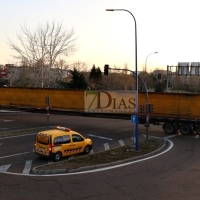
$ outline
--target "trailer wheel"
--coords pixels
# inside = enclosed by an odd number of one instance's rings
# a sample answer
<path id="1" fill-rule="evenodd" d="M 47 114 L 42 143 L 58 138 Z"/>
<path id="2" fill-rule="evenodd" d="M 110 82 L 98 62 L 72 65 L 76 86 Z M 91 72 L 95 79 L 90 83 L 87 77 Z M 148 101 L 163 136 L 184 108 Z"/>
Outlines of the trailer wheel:
<path id="1" fill-rule="evenodd" d="M 200 135 L 200 125 L 199 123 L 196 127 L 196 133 Z"/>
<path id="2" fill-rule="evenodd" d="M 183 124 L 185 123 L 181 124 L 180 129 L 181 134 L 183 135 L 187 135 L 191 133 L 192 131 L 192 130 L 189 124 Z"/>
<path id="3" fill-rule="evenodd" d="M 178 131 L 180 127 L 179 123 L 175 122 L 173 122 L 175 129 L 174 133 L 175 132 L 177 132 Z"/>
<path id="4" fill-rule="evenodd" d="M 173 134 L 175 131 L 175 127 L 173 123 L 169 122 L 168 122 L 166 123 L 165 123 L 163 128 L 166 134 Z"/>

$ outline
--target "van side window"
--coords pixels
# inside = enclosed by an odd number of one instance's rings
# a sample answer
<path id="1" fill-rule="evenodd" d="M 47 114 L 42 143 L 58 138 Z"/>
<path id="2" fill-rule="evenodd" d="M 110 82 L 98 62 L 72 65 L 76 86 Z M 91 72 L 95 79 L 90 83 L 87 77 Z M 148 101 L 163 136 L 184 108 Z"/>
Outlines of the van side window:
<path id="1" fill-rule="evenodd" d="M 84 140 L 81 136 L 74 134 L 73 133 L 72 138 L 73 142 L 79 142 Z"/>
<path id="2" fill-rule="evenodd" d="M 68 135 L 64 136 L 63 137 L 63 144 L 71 143 L 70 142 L 70 136 Z"/>
<path id="3" fill-rule="evenodd" d="M 57 145 L 70 143 L 70 139 L 69 135 L 65 135 L 67 136 L 61 136 L 54 138 L 54 145 Z"/>
<path id="4" fill-rule="evenodd" d="M 62 136 L 54 138 L 54 145 L 57 145 L 62 144 Z"/>

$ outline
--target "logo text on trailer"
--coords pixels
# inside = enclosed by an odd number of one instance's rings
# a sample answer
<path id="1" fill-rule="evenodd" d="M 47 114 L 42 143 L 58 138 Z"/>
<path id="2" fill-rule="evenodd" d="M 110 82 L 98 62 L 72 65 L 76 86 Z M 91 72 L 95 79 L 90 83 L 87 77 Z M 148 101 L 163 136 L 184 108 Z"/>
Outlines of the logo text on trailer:
<path id="1" fill-rule="evenodd" d="M 85 112 L 89 112 L 108 113 L 131 113 L 135 112 L 136 105 L 135 100 L 135 93 L 132 91 L 85 91 Z"/>

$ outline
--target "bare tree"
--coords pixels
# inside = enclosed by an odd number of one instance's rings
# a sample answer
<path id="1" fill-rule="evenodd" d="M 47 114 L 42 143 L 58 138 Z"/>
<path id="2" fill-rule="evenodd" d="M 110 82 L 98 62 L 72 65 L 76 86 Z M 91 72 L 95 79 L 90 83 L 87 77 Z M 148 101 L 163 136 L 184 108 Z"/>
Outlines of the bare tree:
<path id="1" fill-rule="evenodd" d="M 77 61 L 78 62 L 74 62 L 70 67 L 72 69 L 76 68 L 78 71 L 86 72 L 87 70 L 87 64 L 85 62 Z"/>
<path id="2" fill-rule="evenodd" d="M 56 61 L 64 57 L 68 56 L 76 50 L 75 41 L 76 41 L 75 34 L 74 30 L 72 29 L 69 31 L 62 31 L 62 23 L 55 24 L 54 20 L 51 24 L 48 21 L 46 25 L 38 25 L 35 31 L 30 31 L 26 25 L 21 26 L 21 33 L 17 34 L 17 38 L 20 44 L 18 45 L 14 43 L 9 39 L 9 44 L 12 50 L 16 53 L 13 57 L 19 60 L 24 62 L 28 63 L 28 69 L 30 73 L 34 74 L 34 77 L 40 77 L 41 87 L 49 87 L 50 83 L 51 74 L 51 70 L 54 66 Z"/>

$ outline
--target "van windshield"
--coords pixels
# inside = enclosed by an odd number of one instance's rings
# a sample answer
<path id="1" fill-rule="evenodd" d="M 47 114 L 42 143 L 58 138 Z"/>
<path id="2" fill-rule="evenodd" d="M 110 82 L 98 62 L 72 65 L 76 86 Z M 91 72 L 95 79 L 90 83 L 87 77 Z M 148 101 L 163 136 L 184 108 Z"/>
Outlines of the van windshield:
<path id="1" fill-rule="evenodd" d="M 43 144 L 49 144 L 49 136 L 41 133 L 40 132 L 37 136 L 37 142 Z"/>

